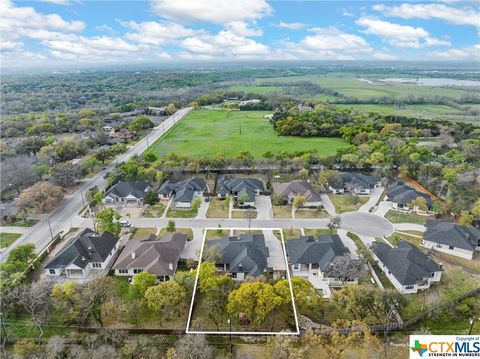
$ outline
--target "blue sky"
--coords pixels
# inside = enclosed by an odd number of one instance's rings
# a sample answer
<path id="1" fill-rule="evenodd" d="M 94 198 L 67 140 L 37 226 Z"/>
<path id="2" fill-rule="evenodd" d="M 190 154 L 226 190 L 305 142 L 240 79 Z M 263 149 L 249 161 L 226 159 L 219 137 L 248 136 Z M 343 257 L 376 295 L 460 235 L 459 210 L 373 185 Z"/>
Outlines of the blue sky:
<path id="1" fill-rule="evenodd" d="M 0 21 L 2 60 L 3 66 L 38 66 L 44 64 L 172 63 L 181 62 L 263 60 L 447 60 L 480 61 L 480 26 L 479 1 L 458 1 L 454 0 L 432 1 L 286 1 L 244 0 L 240 1 L 214 0 L 93 1 L 83 0 L 58 0 L 26 1 L 0 0 Z"/>

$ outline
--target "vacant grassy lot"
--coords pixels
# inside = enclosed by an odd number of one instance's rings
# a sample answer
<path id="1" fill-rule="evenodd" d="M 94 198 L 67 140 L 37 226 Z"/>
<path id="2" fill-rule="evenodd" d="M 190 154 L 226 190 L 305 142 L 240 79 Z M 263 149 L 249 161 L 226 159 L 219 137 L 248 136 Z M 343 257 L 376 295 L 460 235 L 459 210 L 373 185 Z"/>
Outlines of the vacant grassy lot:
<path id="1" fill-rule="evenodd" d="M 246 219 L 250 218 L 252 219 L 257 218 L 257 212 L 254 210 L 232 210 L 232 218 L 241 219 Z"/>
<path id="2" fill-rule="evenodd" d="M 412 213 L 408 214 L 397 211 L 391 210 L 390 210 L 386 213 L 385 218 L 388 220 L 393 223 L 411 223 L 415 224 L 424 225 L 429 218 L 433 219 L 433 217 L 423 216 L 417 215 Z"/>
<path id="3" fill-rule="evenodd" d="M 271 124 L 263 116 L 269 113 L 264 111 L 234 111 L 212 110 L 196 110 L 191 113 L 169 132 L 152 145 L 150 151 L 158 155 L 170 152 L 195 157 L 223 154 L 227 157 L 234 157 L 242 151 L 250 151 L 255 158 L 260 158 L 267 150 L 276 153 L 282 150 L 295 151 L 317 150 L 320 156 L 327 156 L 333 154 L 337 149 L 343 147 L 346 143 L 340 138 L 308 138 L 277 136 Z"/>
<path id="4" fill-rule="evenodd" d="M 0 248 L 8 247 L 10 245 L 23 234 L 15 233 L 0 233 Z"/>
<path id="5" fill-rule="evenodd" d="M 155 218 L 162 217 L 163 214 L 165 210 L 165 205 L 161 203 L 157 203 L 156 205 L 148 206 L 145 211 L 144 216 L 144 217 L 151 218 Z"/>
<path id="6" fill-rule="evenodd" d="M 170 218 L 193 218 L 197 216 L 198 212 L 198 210 L 190 209 L 177 209 L 169 208 L 167 212 L 167 217 Z"/>
<path id="7" fill-rule="evenodd" d="M 193 239 L 193 232 L 191 228 L 176 228 L 174 233 L 182 233 L 187 235 L 187 240 L 190 241 Z M 169 234 L 169 233 L 166 228 L 162 228 L 158 236 L 158 239 L 162 239 L 165 235 Z"/>
<path id="8" fill-rule="evenodd" d="M 229 201 L 228 199 L 222 200 L 218 198 L 212 197 L 210 200 L 209 206 L 206 215 L 207 218 L 228 218 L 229 212 Z"/>
<path id="9" fill-rule="evenodd" d="M 356 211 L 364 204 L 368 201 L 369 197 L 367 196 L 355 196 L 357 197 L 346 195 L 329 195 L 330 199 L 335 207 L 335 209 L 338 214 L 347 212 Z"/>
<path id="10" fill-rule="evenodd" d="M 298 219 L 309 219 L 324 218 L 328 218 L 330 217 L 326 211 L 321 208 L 313 209 L 299 208 L 295 213 L 295 218 Z"/>
<path id="11" fill-rule="evenodd" d="M 150 235 L 156 235 L 157 229 L 155 228 L 135 228 L 130 238 L 130 239 L 135 240 L 143 240 L 148 239 Z"/>
<path id="12" fill-rule="evenodd" d="M 291 219 L 292 217 L 292 210 L 291 206 L 284 205 L 280 206 L 273 205 L 273 210 L 274 218 L 279 219 Z"/>

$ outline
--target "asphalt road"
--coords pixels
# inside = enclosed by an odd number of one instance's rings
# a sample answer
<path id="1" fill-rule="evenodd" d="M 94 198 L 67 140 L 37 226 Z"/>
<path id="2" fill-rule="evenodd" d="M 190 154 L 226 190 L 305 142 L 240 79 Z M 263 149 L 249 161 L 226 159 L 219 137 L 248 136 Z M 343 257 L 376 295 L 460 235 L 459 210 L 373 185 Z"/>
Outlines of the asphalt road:
<path id="1" fill-rule="evenodd" d="M 61 231 L 65 231 L 70 228 L 71 222 L 83 207 L 84 198 L 84 193 L 90 188 L 96 186 L 99 188 L 104 188 L 106 182 L 104 178 L 105 173 L 113 169 L 117 163 L 125 162 L 135 155 L 140 154 L 147 149 L 147 143 L 150 145 L 173 126 L 187 114 L 191 111 L 192 108 L 185 108 L 178 111 L 152 130 L 149 134 L 131 147 L 123 154 L 119 155 L 116 160 L 106 167 L 106 169 L 101 171 L 91 178 L 85 180 L 76 192 L 66 197 L 57 209 L 42 220 L 32 227 L 16 241 L 4 251 L 0 253 L 0 261 L 3 262 L 7 257 L 10 250 L 20 245 L 30 243 L 34 243 L 38 252 L 44 249 L 48 244 L 54 235 L 58 234 Z M 75 227 L 78 224 L 74 223 Z"/>

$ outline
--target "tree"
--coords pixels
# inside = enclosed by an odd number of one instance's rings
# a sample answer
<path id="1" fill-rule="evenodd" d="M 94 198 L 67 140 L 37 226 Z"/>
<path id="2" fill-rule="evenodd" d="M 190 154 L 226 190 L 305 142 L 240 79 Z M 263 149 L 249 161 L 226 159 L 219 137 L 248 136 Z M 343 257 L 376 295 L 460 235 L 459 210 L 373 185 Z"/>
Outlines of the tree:
<path id="1" fill-rule="evenodd" d="M 92 171 L 96 168 L 94 167 L 100 166 L 101 162 L 95 157 L 88 157 L 82 164 L 82 168 L 87 172 L 94 172 Z"/>
<path id="2" fill-rule="evenodd" d="M 172 103 L 170 103 L 170 105 L 169 103 L 165 109 L 165 114 L 167 115 L 171 115 L 175 113 L 176 112 L 176 108 L 174 104 Z"/>
<path id="3" fill-rule="evenodd" d="M 79 312 L 82 317 L 82 321 L 86 321 L 90 315 L 96 321 L 101 326 L 103 327 L 103 305 L 108 298 L 112 295 L 112 289 L 111 278 L 107 277 L 99 277 L 89 281 L 82 287 L 79 305 Z"/>
<path id="4" fill-rule="evenodd" d="M 277 335 L 269 340 L 272 346 L 272 359 L 302 359 L 307 357 L 306 348 L 302 346 L 295 345 L 295 339 L 290 336 L 286 335 Z"/>
<path id="5" fill-rule="evenodd" d="M 249 202 L 250 199 L 248 194 L 247 193 L 243 193 L 238 199 L 239 204 L 242 205 L 247 202 Z"/>
<path id="6" fill-rule="evenodd" d="M 213 351 L 208 344 L 206 338 L 202 335 L 193 334 L 188 334 L 183 336 L 176 342 L 175 347 L 176 354 L 178 358 L 187 359 L 209 359 L 213 357 Z"/>
<path id="7" fill-rule="evenodd" d="M 306 199 L 302 194 L 298 193 L 295 197 L 293 201 L 292 205 L 295 210 L 297 210 L 301 207 L 304 206 L 307 200 Z"/>
<path id="8" fill-rule="evenodd" d="M 153 153 L 151 152 L 149 152 L 143 155 L 143 160 L 147 163 L 152 163 L 158 160 L 157 156 Z"/>
<path id="9" fill-rule="evenodd" d="M 121 224 L 119 221 L 121 217 L 119 213 L 112 208 L 106 208 L 96 213 L 95 217 L 96 221 L 96 230 L 99 232 L 106 231 L 111 233 L 118 237 L 121 231 Z"/>
<path id="10" fill-rule="evenodd" d="M 186 292 L 184 288 L 174 280 L 168 280 L 170 281 L 163 282 L 158 285 L 149 287 L 145 292 L 145 297 L 147 305 L 150 309 L 156 311 L 160 311 L 164 318 L 168 319 L 171 311 L 178 306 L 185 297 L 186 296 Z"/>
<path id="11" fill-rule="evenodd" d="M 20 206 L 25 206 L 30 208 L 34 208 L 37 212 L 42 213 L 48 213 L 60 204 L 64 197 L 64 192 L 60 187 L 50 184 L 46 182 L 39 182 L 28 188 L 22 192 L 19 196 L 16 203 Z"/>
<path id="12" fill-rule="evenodd" d="M 318 182 L 321 185 L 325 188 L 329 186 L 333 188 L 339 188 L 344 185 L 343 184 L 342 178 L 340 172 L 336 170 L 326 170 L 319 173 Z"/>
<path id="13" fill-rule="evenodd" d="M 79 286 L 75 281 L 71 280 L 67 280 L 64 284 L 60 283 L 55 284 L 51 292 L 52 303 L 58 314 L 64 317 L 65 322 L 75 321 L 79 314 L 79 310 L 78 303 L 80 295 Z"/>
<path id="14" fill-rule="evenodd" d="M 139 116 L 138 118 L 133 121 L 132 122 L 129 126 L 129 130 L 133 132 L 137 132 L 144 129 L 152 128 L 154 125 L 152 121 L 147 117 L 143 116 Z"/>
<path id="15" fill-rule="evenodd" d="M 158 194 L 152 191 L 148 191 L 144 196 L 144 203 L 148 205 L 154 205 L 158 203 L 159 201 L 159 199 Z"/>
<path id="16" fill-rule="evenodd" d="M 479 221 L 480 219 L 480 197 L 479 200 L 478 198 L 474 204 L 471 209 L 471 213 L 473 217 L 474 220 Z"/>
<path id="17" fill-rule="evenodd" d="M 262 156 L 264 158 L 268 160 L 270 160 L 274 158 L 274 154 L 270 151 L 267 151 L 263 153 Z"/>
<path id="18" fill-rule="evenodd" d="M 40 332 L 39 337 L 41 337 L 44 333 L 42 325 L 41 314 L 45 312 L 48 308 L 49 298 L 49 294 L 51 289 L 50 284 L 46 281 L 39 282 L 28 284 L 23 284 L 12 289 L 8 295 L 9 301 L 13 306 L 20 306 L 30 315 L 35 325 Z"/>
<path id="19" fill-rule="evenodd" d="M 0 283 L 0 287 L 8 287 L 20 284 L 29 268 L 34 266 L 33 263 L 37 257 L 35 250 L 35 245 L 31 243 L 20 245 L 10 251 L 6 260 L 4 263 L 0 263 Z"/>
<path id="20" fill-rule="evenodd" d="M 133 283 L 130 285 L 129 290 L 131 298 L 140 299 L 144 297 L 147 289 L 155 284 L 157 278 L 155 274 L 151 274 L 147 272 L 141 272 L 141 273 L 134 275 Z"/>
<path id="21" fill-rule="evenodd" d="M 113 156 L 113 151 L 110 149 L 104 149 L 106 150 L 102 150 L 98 151 L 95 155 L 95 158 L 100 161 L 103 165 L 107 159 Z"/>
<path id="22" fill-rule="evenodd" d="M 331 264 L 326 270 L 326 275 L 330 278 L 334 278 L 339 280 L 342 284 L 346 284 L 347 282 L 352 281 L 356 278 L 358 278 L 363 270 L 364 266 L 363 261 L 356 259 L 352 259 L 347 256 L 341 256 L 334 259 Z"/>
<path id="23" fill-rule="evenodd" d="M 79 118 L 83 119 L 84 118 L 90 118 L 94 117 L 96 113 L 95 111 L 91 109 L 86 108 L 81 110 L 78 113 Z"/>
<path id="24" fill-rule="evenodd" d="M 296 309 L 301 313 L 306 313 L 310 307 L 318 310 L 321 305 L 322 299 L 318 294 L 316 289 L 313 286 L 309 280 L 296 276 L 290 279 L 291 281 Z M 286 280 L 281 280 L 274 284 L 274 290 L 283 300 L 283 305 L 287 313 L 291 312 L 291 300 L 290 285 L 289 281 L 285 279 Z"/>
<path id="25" fill-rule="evenodd" d="M 309 173 L 308 169 L 304 168 L 301 168 L 303 169 L 299 170 L 298 175 L 301 179 L 305 180 L 308 179 Z"/>
<path id="26" fill-rule="evenodd" d="M 428 206 L 427 202 L 425 198 L 421 196 L 420 196 L 415 199 L 415 205 L 418 209 L 422 211 L 426 211 L 428 210 Z"/>
<path id="27" fill-rule="evenodd" d="M 51 176 L 51 180 L 56 184 L 61 186 L 65 188 L 69 187 L 74 184 L 75 181 L 82 178 L 82 174 L 80 169 L 78 165 L 75 165 L 71 163 L 60 163 L 55 165 L 52 169 Z"/>
<path id="28" fill-rule="evenodd" d="M 336 217 L 332 217 L 332 218 L 327 226 L 333 232 L 339 228 L 340 228 L 341 224 L 341 218 L 338 216 L 334 216 Z"/>
<path id="29" fill-rule="evenodd" d="M 195 198 L 192 203 L 192 210 L 195 212 L 197 212 L 200 207 L 202 203 L 202 199 L 200 198 Z"/>
<path id="30" fill-rule="evenodd" d="M 8 188 L 12 187 L 18 192 L 16 193 L 20 195 L 21 189 L 34 183 L 36 180 L 34 172 L 32 170 L 33 160 L 34 159 L 24 155 L 20 155 L 22 156 L 17 156 L 5 158 L 2 158 L 1 169 L 0 173 L 2 185 Z"/>
<path id="31" fill-rule="evenodd" d="M 166 227 L 167 232 L 168 232 L 172 233 L 176 231 L 176 227 L 175 222 L 174 220 L 169 220 L 167 224 L 167 229 Z"/>
<path id="32" fill-rule="evenodd" d="M 458 219 L 458 224 L 462 226 L 466 226 L 467 227 L 472 225 L 473 223 L 474 217 L 472 214 L 467 211 L 462 211 Z"/>
<path id="33" fill-rule="evenodd" d="M 47 144 L 47 143 L 44 139 L 37 137 L 29 137 L 22 139 L 19 144 L 15 147 L 16 154 L 36 155 L 41 148 Z"/>

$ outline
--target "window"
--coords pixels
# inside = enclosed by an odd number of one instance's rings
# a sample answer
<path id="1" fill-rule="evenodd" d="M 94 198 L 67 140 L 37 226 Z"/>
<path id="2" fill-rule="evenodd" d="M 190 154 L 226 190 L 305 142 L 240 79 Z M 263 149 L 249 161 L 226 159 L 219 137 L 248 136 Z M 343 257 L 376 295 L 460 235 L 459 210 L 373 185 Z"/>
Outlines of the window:
<path id="1" fill-rule="evenodd" d="M 49 269 L 49 273 L 52 274 L 56 274 L 56 270 L 54 269 Z"/>
<path id="2" fill-rule="evenodd" d="M 436 245 L 437 248 L 442 248 L 442 244 L 438 243 Z"/>
<path id="3" fill-rule="evenodd" d="M 232 278 L 237 278 L 237 273 L 232 273 Z"/>
<path id="4" fill-rule="evenodd" d="M 133 273 L 136 274 L 143 272 L 143 269 L 133 269 Z"/>
<path id="5" fill-rule="evenodd" d="M 449 246 L 449 250 L 454 250 L 454 246 Z"/>
<path id="6" fill-rule="evenodd" d="M 414 289 L 414 285 L 412 284 L 410 285 L 406 285 L 406 287 L 405 287 L 407 290 Z"/>
<path id="7" fill-rule="evenodd" d="M 118 269 L 118 273 L 121 274 L 128 274 L 128 269 Z"/>
<path id="8" fill-rule="evenodd" d="M 97 262 L 92 262 L 92 267 L 95 268 L 100 268 L 102 267 L 101 263 Z"/>
<path id="9" fill-rule="evenodd" d="M 294 270 L 300 270 L 300 264 L 294 264 L 293 267 Z"/>

